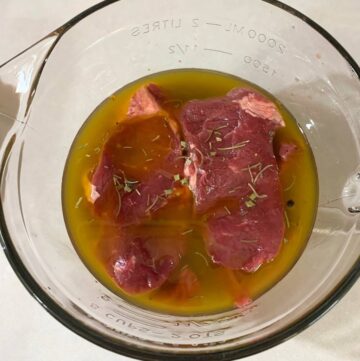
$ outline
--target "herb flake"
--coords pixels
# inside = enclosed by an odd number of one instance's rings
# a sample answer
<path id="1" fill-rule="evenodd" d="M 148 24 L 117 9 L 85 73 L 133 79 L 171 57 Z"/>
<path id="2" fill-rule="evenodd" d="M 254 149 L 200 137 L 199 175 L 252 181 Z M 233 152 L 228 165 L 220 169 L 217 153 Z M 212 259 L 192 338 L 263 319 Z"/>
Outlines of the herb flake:
<path id="1" fill-rule="evenodd" d="M 79 147 L 78 149 L 80 150 L 86 148 L 88 145 L 88 143 L 86 143 L 80 146 Z"/>
<path id="2" fill-rule="evenodd" d="M 77 201 L 75 205 L 75 208 L 78 209 L 82 201 L 83 201 L 83 197 L 81 195 Z"/>
<path id="3" fill-rule="evenodd" d="M 255 201 L 257 197 L 255 193 L 252 193 L 249 197 L 250 200 Z"/>
<path id="4" fill-rule="evenodd" d="M 183 150 L 184 150 L 188 148 L 188 143 L 185 141 L 181 141 L 180 143 L 182 151 Z"/>
<path id="5" fill-rule="evenodd" d="M 136 180 L 131 180 L 125 179 L 125 183 L 132 184 L 137 184 L 140 182 Z"/>
<path id="6" fill-rule="evenodd" d="M 192 162 L 193 161 L 189 158 L 186 158 L 185 165 L 184 163 L 185 167 L 188 167 Z"/>
<path id="7" fill-rule="evenodd" d="M 245 146 L 246 146 L 246 144 L 250 142 L 250 140 L 246 140 L 244 141 L 229 147 L 217 148 L 217 149 L 222 151 L 233 150 L 241 148 Z"/>
<path id="8" fill-rule="evenodd" d="M 290 221 L 288 215 L 286 211 L 284 211 L 284 216 L 286 224 L 286 227 L 289 228 L 290 228 Z"/>
<path id="9" fill-rule="evenodd" d="M 202 258 L 204 262 L 208 267 L 209 265 L 209 263 L 205 256 L 201 253 L 199 252 L 194 252 L 194 254 L 195 254 Z"/>
<path id="10" fill-rule="evenodd" d="M 228 207 L 226 206 L 223 207 L 228 214 L 231 215 L 231 213 Z"/>
<path id="11" fill-rule="evenodd" d="M 205 142 L 208 142 L 211 138 L 214 132 L 214 130 L 212 129 L 207 129 L 207 130 L 209 133 L 208 137 L 206 138 Z"/>
<path id="12" fill-rule="evenodd" d="M 126 193 L 130 193 L 132 190 L 132 188 L 128 185 L 130 184 L 125 183 L 124 190 Z"/>
<path id="13" fill-rule="evenodd" d="M 149 212 L 156 204 L 158 202 L 159 198 L 157 195 L 156 195 L 153 201 L 145 211 L 145 213 Z"/>
<path id="14" fill-rule="evenodd" d="M 193 232 L 193 229 L 189 229 L 181 233 L 181 235 L 185 235 L 189 234 Z"/>
<path id="15" fill-rule="evenodd" d="M 221 126 L 220 126 L 216 128 L 214 128 L 214 131 L 218 131 L 225 128 L 229 126 L 229 123 L 226 124 Z"/>
<path id="16" fill-rule="evenodd" d="M 265 194 L 259 195 L 253 186 L 249 183 L 248 184 L 249 188 L 251 189 L 256 198 L 263 199 L 261 198 L 265 198 L 268 196 Z"/>
<path id="17" fill-rule="evenodd" d="M 246 202 L 245 200 L 245 204 L 247 208 L 251 208 L 255 206 L 256 204 L 255 202 L 251 200 L 247 200 Z"/>
<path id="18" fill-rule="evenodd" d="M 254 182 L 253 182 L 255 185 L 257 181 L 262 174 L 268 169 L 274 166 L 270 164 L 271 165 L 268 165 L 261 169 L 258 173 L 254 179 Z"/>
<path id="19" fill-rule="evenodd" d="M 122 204 L 121 200 L 121 196 L 120 191 L 123 187 L 124 186 L 120 183 L 119 178 L 121 179 L 121 178 L 115 175 L 113 175 L 113 181 L 114 187 L 118 197 L 118 206 L 116 214 L 116 216 L 117 218 L 120 213 Z"/>
<path id="20" fill-rule="evenodd" d="M 284 190 L 284 192 L 286 192 L 293 188 L 294 184 L 295 184 L 296 178 L 295 176 L 292 176 L 292 180 L 289 186 L 287 186 Z"/>

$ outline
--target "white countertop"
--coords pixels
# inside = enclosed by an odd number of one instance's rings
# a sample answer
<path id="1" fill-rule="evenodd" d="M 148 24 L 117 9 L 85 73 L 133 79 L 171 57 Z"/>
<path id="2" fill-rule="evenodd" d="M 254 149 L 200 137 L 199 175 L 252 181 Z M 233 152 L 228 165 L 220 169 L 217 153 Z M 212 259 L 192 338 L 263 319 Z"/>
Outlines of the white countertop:
<path id="1" fill-rule="evenodd" d="M 94 345 L 71 332 L 50 316 L 27 292 L 15 275 L 2 252 L 0 254 L 0 359 L 6 361 L 49 361 L 69 360 L 74 361 L 117 361 L 130 359 L 115 354 Z M 317 361 L 360 361 L 360 282 L 358 282 L 342 300 L 326 315 L 303 333 L 272 349 L 246 359 L 246 361 L 302 361 L 306 360 Z M 98 2 L 94 0 L 64 0 L 60 1 L 40 0 L 1 0 L 0 9 L 0 64 L 86 8 Z M 316 21 L 332 34 L 350 53 L 360 64 L 360 0 L 282 0 L 286 3 L 298 9 Z"/>

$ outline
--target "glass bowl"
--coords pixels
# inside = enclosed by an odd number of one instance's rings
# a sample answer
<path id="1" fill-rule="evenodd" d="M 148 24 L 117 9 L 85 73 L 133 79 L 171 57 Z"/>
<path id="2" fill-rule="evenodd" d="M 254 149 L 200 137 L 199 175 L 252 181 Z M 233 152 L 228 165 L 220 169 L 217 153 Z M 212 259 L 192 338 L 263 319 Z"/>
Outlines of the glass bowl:
<path id="1" fill-rule="evenodd" d="M 87 10 L 0 67 L 0 84 L 3 91 L 0 99 L 1 143 L 1 197 L 0 220 L 3 248 L 16 273 L 30 292 L 52 315 L 69 328 L 96 344 L 121 354 L 145 360 L 229 360 L 243 357 L 262 351 L 287 339 L 307 327 L 333 306 L 358 278 L 360 273 L 360 243 L 358 214 L 360 210 L 360 96 L 359 67 L 341 45 L 318 25 L 295 10 L 277 1 L 265 0 L 124 0 L 102 2 Z M 154 313 L 137 307 L 114 295 L 94 278 L 81 261 L 74 249 L 68 235 L 62 214 L 61 185 L 64 166 L 70 146 L 80 127 L 97 105 L 122 86 L 148 74 L 175 68 L 199 68 L 219 71 L 239 76 L 259 85 L 277 97 L 293 114 L 310 142 L 318 168 L 320 194 L 316 221 L 306 249 L 294 267 L 283 279 L 246 309 L 236 310 L 209 316 L 185 317 Z"/>

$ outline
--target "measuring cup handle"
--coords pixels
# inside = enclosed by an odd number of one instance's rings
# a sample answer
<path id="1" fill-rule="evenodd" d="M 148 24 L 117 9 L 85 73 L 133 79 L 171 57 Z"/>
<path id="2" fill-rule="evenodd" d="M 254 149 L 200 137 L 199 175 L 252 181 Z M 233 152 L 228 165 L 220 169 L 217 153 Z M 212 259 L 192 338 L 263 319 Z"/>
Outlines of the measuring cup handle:
<path id="1" fill-rule="evenodd" d="M 30 108 L 32 100 L 35 94 L 36 88 L 47 60 L 57 43 L 66 32 L 81 20 L 104 7 L 120 0 L 105 0 L 87 9 L 76 16 L 45 37 L 7 61 L 0 65 L 0 145 L 4 144 L 4 139 L 9 135 L 14 134 L 22 127 L 26 125 L 26 118 Z"/>
<path id="2" fill-rule="evenodd" d="M 59 34 L 56 32 L 50 34 L 19 54 L 0 66 L 0 145 L 10 133 L 15 134 L 20 127 L 24 126 L 26 122 L 26 116 L 30 108 L 31 102 L 34 96 L 37 83 L 38 83 L 42 70 L 50 53 L 59 38 Z"/>

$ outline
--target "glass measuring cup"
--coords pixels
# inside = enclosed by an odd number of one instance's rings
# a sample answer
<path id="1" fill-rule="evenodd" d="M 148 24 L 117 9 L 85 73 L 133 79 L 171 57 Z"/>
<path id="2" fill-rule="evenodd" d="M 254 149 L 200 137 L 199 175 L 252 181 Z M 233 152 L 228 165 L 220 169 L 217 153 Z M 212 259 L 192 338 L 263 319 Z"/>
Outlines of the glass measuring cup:
<path id="1" fill-rule="evenodd" d="M 0 96 L 1 146 L 1 220 L 2 244 L 12 266 L 33 295 L 58 319 L 76 332 L 96 343 L 117 352 L 142 359 L 221 360 L 239 358 L 265 349 L 289 337 L 311 323 L 337 301 L 358 277 L 360 248 L 356 214 L 360 205 L 359 182 L 359 127 L 360 101 L 359 68 L 339 44 L 315 24 L 293 10 L 277 2 L 256 0 L 197 1 L 154 0 L 150 3 L 143 0 L 106 1 L 95 6 L 63 26 L 0 68 L 1 90 L 7 93 Z M 73 249 L 63 221 L 60 192 L 63 168 L 72 140 L 85 119 L 102 100 L 124 85 L 147 74 L 173 68 L 204 68 L 234 74 L 258 84 L 278 97 L 295 116 L 311 144 L 317 162 L 320 184 L 320 194 L 317 220 L 307 248 L 296 265 L 284 279 L 247 309 L 200 317 L 178 317 L 153 313 L 137 308 L 114 295 L 95 280 L 82 263 Z"/>

